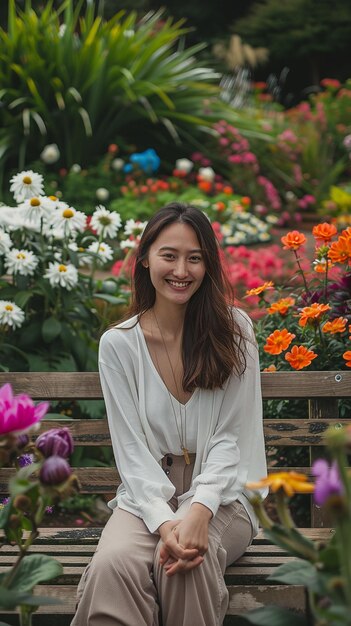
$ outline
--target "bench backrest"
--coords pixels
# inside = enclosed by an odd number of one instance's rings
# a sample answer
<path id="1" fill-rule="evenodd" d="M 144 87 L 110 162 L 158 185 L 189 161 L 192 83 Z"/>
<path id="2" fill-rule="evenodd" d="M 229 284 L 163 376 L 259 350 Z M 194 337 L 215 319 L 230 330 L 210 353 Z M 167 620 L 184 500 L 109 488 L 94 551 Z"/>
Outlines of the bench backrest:
<path id="1" fill-rule="evenodd" d="M 292 468 L 309 474 L 312 461 L 319 455 L 318 451 L 323 444 L 323 434 L 330 425 L 351 424 L 351 419 L 339 420 L 338 399 L 351 397 L 351 371 L 325 371 L 307 372 L 278 372 L 261 374 L 263 399 L 308 399 L 308 407 L 304 418 L 274 419 L 264 417 L 264 426 L 266 446 L 271 447 L 300 446 L 307 447 L 309 461 L 307 466 Z M 103 398 L 98 372 L 34 372 L 28 373 L 16 372 L 0 373 L 0 387 L 7 382 L 11 383 L 14 393 L 27 393 L 35 400 L 90 400 Z M 110 438 L 106 419 L 64 419 L 57 421 L 42 420 L 39 433 L 51 428 L 69 425 L 76 446 L 111 446 Z M 115 467 L 83 467 L 76 470 L 81 486 L 82 493 L 113 495 L 120 480 Z M 0 474 L 0 496 L 7 494 L 8 480 L 13 470 L 3 468 Z M 320 510 L 312 505 L 311 518 L 313 527 L 319 527 L 324 524 Z M 280 471 L 288 469 L 275 465 L 270 471 Z"/>

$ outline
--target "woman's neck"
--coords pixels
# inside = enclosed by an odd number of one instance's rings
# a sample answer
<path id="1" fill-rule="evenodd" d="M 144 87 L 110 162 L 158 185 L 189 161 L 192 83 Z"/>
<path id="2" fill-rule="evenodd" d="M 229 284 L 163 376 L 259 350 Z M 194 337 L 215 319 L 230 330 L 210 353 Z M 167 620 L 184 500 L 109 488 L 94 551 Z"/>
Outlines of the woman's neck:
<path id="1" fill-rule="evenodd" d="M 153 319 L 165 339 L 170 340 L 177 340 L 182 333 L 185 314 L 185 307 L 177 306 L 168 306 L 160 305 L 156 302 L 155 304 L 149 312 L 150 314 L 151 324 Z"/>

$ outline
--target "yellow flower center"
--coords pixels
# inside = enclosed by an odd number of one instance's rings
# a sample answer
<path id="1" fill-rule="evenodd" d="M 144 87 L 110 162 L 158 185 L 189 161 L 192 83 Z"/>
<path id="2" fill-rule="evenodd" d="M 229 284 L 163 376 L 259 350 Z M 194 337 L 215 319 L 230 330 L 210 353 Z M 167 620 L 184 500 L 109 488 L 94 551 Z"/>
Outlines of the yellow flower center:
<path id="1" fill-rule="evenodd" d="M 32 183 L 32 179 L 28 176 L 24 176 L 22 180 L 23 183 L 27 185 L 31 185 Z"/>
<path id="2" fill-rule="evenodd" d="M 59 272 L 66 272 L 67 270 L 67 266 L 63 264 L 60 264 L 58 268 Z"/>
<path id="3" fill-rule="evenodd" d="M 30 201 L 31 206 L 34 207 L 40 206 L 40 200 L 37 198 L 32 198 Z"/>
<path id="4" fill-rule="evenodd" d="M 105 251 L 105 247 L 102 245 L 100 245 L 99 248 L 100 251 L 103 252 Z"/>
<path id="5" fill-rule="evenodd" d="M 51 196 L 50 194 L 49 199 L 53 201 L 57 201 L 58 199 L 56 196 L 52 195 Z"/>
<path id="6" fill-rule="evenodd" d="M 105 226 L 111 224 L 112 221 L 110 217 L 108 216 L 100 216 L 99 219 L 100 224 L 103 226 Z"/>
<path id="7" fill-rule="evenodd" d="M 9 311 L 13 311 L 13 306 L 9 304 L 5 306 L 5 310 Z"/>
<path id="8" fill-rule="evenodd" d="M 27 256 L 23 253 L 18 253 L 16 258 L 20 260 L 24 260 L 26 257 Z"/>
<path id="9" fill-rule="evenodd" d="M 69 219 L 73 217 L 74 215 L 74 213 L 72 209 L 68 208 L 63 211 L 62 216 L 67 219 Z"/>

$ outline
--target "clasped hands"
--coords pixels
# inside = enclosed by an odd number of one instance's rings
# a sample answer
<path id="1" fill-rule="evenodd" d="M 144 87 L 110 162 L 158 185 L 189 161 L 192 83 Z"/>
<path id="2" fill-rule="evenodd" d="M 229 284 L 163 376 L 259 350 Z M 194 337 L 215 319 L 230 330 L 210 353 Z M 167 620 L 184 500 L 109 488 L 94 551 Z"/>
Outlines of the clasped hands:
<path id="1" fill-rule="evenodd" d="M 206 507 L 199 503 L 193 503 L 183 519 L 177 520 L 166 521 L 159 527 L 159 531 L 162 541 L 160 551 L 160 563 L 165 569 L 167 576 L 172 576 L 177 573 L 184 573 L 197 567 L 203 562 L 205 554 L 208 548 L 208 526 L 213 513 Z"/>

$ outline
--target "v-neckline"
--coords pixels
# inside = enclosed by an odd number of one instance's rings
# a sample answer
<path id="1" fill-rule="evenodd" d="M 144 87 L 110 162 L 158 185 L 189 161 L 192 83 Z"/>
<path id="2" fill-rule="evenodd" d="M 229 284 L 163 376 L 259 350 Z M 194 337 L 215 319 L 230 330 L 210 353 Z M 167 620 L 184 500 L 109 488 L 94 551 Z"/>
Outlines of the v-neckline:
<path id="1" fill-rule="evenodd" d="M 198 388 L 195 389 L 189 398 L 185 403 L 182 402 L 177 398 L 174 395 L 168 388 L 161 376 L 153 360 L 142 328 L 139 321 L 136 326 L 137 330 L 139 333 L 148 359 L 156 376 L 160 383 L 164 388 L 172 399 L 179 404 L 184 408 L 187 408 L 189 404 L 197 393 L 198 392 Z"/>

